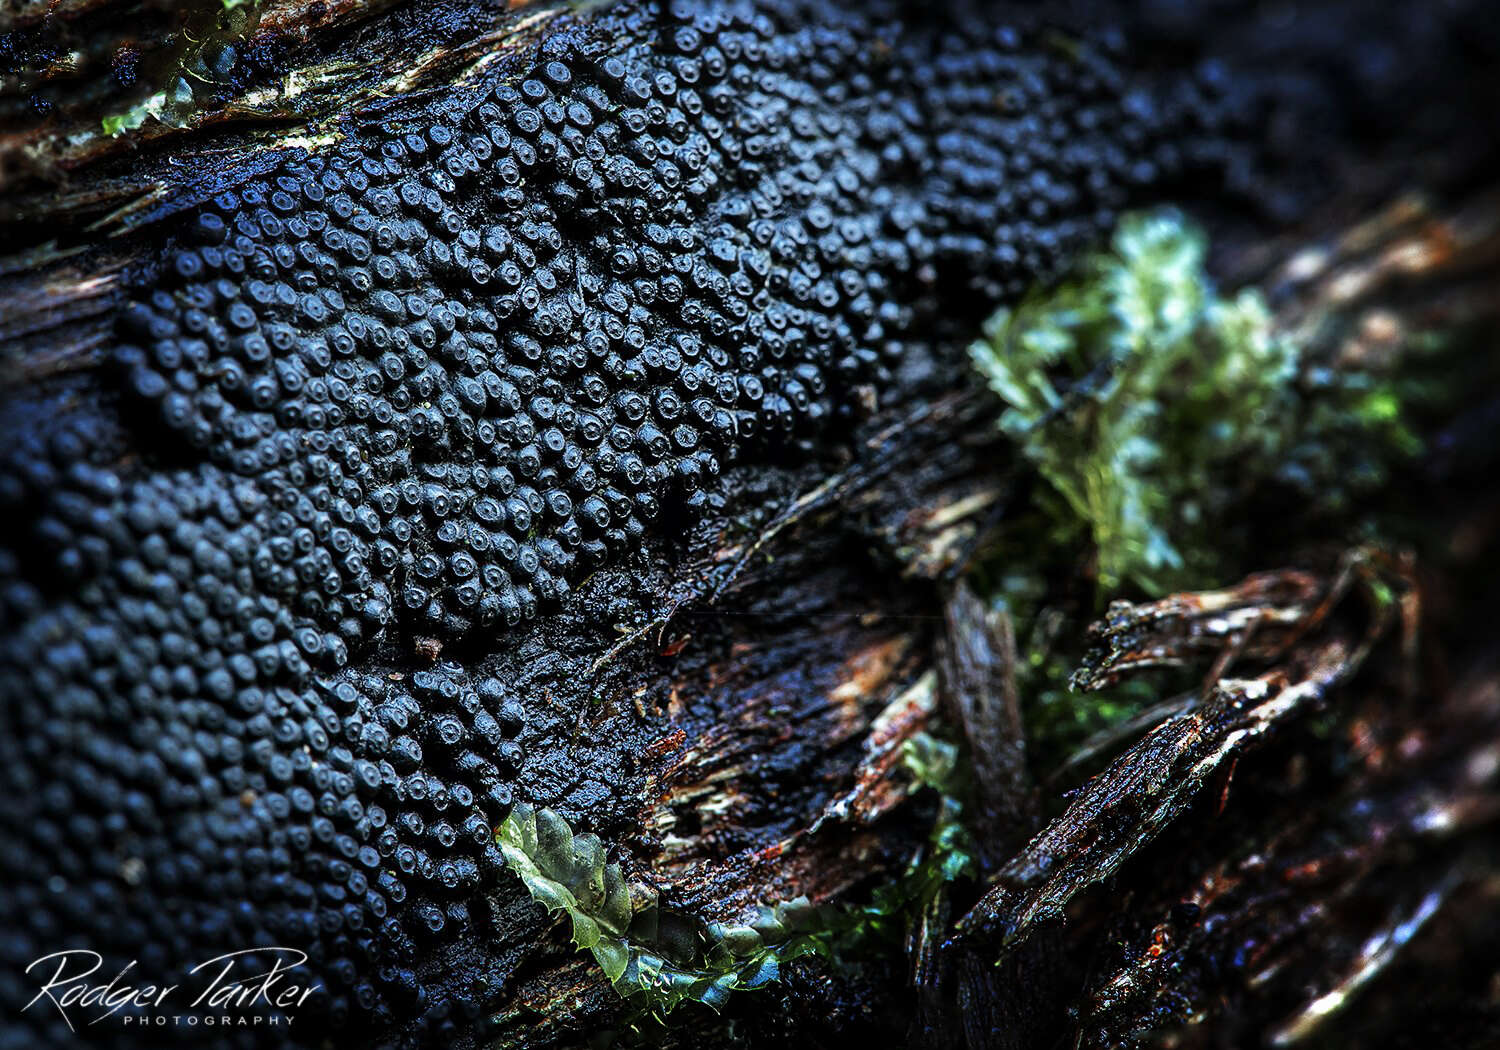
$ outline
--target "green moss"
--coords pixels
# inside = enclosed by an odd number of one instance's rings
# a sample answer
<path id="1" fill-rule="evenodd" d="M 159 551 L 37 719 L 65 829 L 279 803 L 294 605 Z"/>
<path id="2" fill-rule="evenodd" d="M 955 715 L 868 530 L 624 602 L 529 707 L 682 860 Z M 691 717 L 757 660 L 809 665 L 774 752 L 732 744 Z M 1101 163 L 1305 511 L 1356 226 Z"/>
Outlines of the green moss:
<path id="1" fill-rule="evenodd" d="M 993 315 L 971 353 L 972 362 L 1004 406 L 997 424 L 1016 443 L 1039 477 L 1029 511 L 1010 520 L 979 574 L 979 588 L 1013 617 L 1022 659 L 1016 675 L 1026 709 L 1032 759 L 1043 769 L 1063 759 L 1086 738 L 1134 714 L 1161 694 L 1139 681 L 1080 698 L 1066 687 L 1087 627 L 1104 601 L 1123 589 L 1158 595 L 1219 584 L 1246 570 L 1249 540 L 1286 527 L 1281 517 L 1292 507 L 1300 523 L 1323 521 L 1329 531 L 1360 535 L 1364 523 L 1348 520 L 1356 497 L 1388 483 L 1393 467 L 1423 449 L 1406 418 L 1434 396 L 1412 380 L 1409 369 L 1364 370 L 1351 364 L 1331 365 L 1344 319 L 1331 316 L 1312 345 L 1302 346 L 1275 330 L 1265 302 L 1254 289 L 1221 296 L 1205 269 L 1205 236 L 1172 210 L 1123 219 L 1107 249 L 1084 259 L 1069 278 Z M 1407 354 L 1421 354 L 1420 340 L 1410 339 Z"/>
<path id="2" fill-rule="evenodd" d="M 821 949 L 817 940 L 806 931 L 815 912 L 805 898 L 760 909 L 755 921 L 745 924 L 698 923 L 660 907 L 654 897 L 634 902 L 619 865 L 607 861 L 603 845 L 595 834 L 575 834 L 560 815 L 517 804 L 498 830 L 497 841 L 510 867 L 518 874 L 531 896 L 550 912 L 566 914 L 576 948 L 589 951 L 615 989 L 644 1014 L 663 1017 L 687 1000 L 720 1009 L 733 992 L 761 988 L 777 979 L 783 963 Z"/>
<path id="3" fill-rule="evenodd" d="M 759 908 L 753 921 L 740 924 L 702 923 L 662 907 L 650 892 L 633 898 L 619 864 L 607 861 L 603 843 L 593 834 L 577 834 L 553 811 L 517 804 L 498 830 L 496 839 L 508 863 L 536 902 L 567 917 L 574 946 L 591 954 L 617 992 L 636 1008 L 634 1024 L 651 1019 L 661 1022 L 683 1002 L 698 1002 L 718 1011 L 733 993 L 763 988 L 778 979 L 786 962 L 813 954 L 844 961 L 882 955 L 905 938 L 917 916 L 930 908 L 946 884 L 975 874 L 971 840 L 962 823 L 963 772 L 955 746 L 920 733 L 903 747 L 903 764 L 917 784 L 938 791 L 939 809 L 926 850 L 900 875 L 878 889 L 866 905 L 815 908 L 805 897 Z"/>
<path id="4" fill-rule="evenodd" d="M 162 112 L 166 99 L 165 93 L 157 92 L 124 112 L 103 118 L 101 125 L 103 134 L 110 136 L 118 135 L 141 126 L 147 118 Z"/>
<path id="5" fill-rule="evenodd" d="M 973 841 L 963 822 L 964 800 L 968 793 L 967 769 L 956 746 L 926 733 L 917 733 L 903 745 L 902 763 L 918 785 L 934 790 L 938 798 L 938 810 L 926 846 L 899 875 L 877 888 L 866 904 L 848 906 L 825 915 L 822 939 L 833 957 L 847 961 L 875 957 L 888 957 L 892 950 L 903 950 L 916 924 L 931 912 L 950 883 L 977 876 Z"/>
<path id="6" fill-rule="evenodd" d="M 1089 737 L 1126 719 L 1159 699 L 1158 687 L 1143 679 L 1135 679 L 1089 694 L 1072 693 L 1068 681 L 1082 656 L 1087 626 L 1096 616 L 1102 599 L 1094 582 L 1092 536 L 1057 491 L 1042 485 L 1028 504 L 1007 520 L 971 574 L 971 586 L 1010 617 L 1015 633 L 1018 659 L 1014 672 L 1027 732 L 1028 762 L 1039 775 L 1055 768 Z"/>
<path id="7" fill-rule="evenodd" d="M 1054 770 L 1090 738 L 1138 713 L 1160 699 L 1161 683 L 1136 677 L 1088 694 L 1072 691 L 1069 681 L 1082 656 L 1087 623 L 1092 619 L 1092 601 L 1050 605 L 1045 600 L 1059 596 L 1034 597 L 1035 579 L 1018 592 L 1013 574 L 992 598 L 1011 611 L 1016 624 L 1019 662 L 1016 672 L 1017 687 L 1023 703 L 1028 735 L 1028 756 L 1036 771 Z M 1039 551 L 1044 563 L 1050 552 Z"/>
<path id="8" fill-rule="evenodd" d="M 1272 333 L 1269 314 L 1257 293 L 1247 291 L 1227 300 L 1216 296 L 1204 270 L 1205 239 L 1172 211 L 1122 221 L 1109 250 L 1087 259 L 1074 279 L 996 314 L 971 352 L 973 362 L 1007 406 L 999 422 L 1087 528 L 1098 550 L 1098 583 L 1109 591 L 1127 582 L 1158 594 L 1200 577 L 1212 565 L 1213 545 L 1206 535 L 1224 500 L 1224 471 L 1279 458 L 1289 438 L 1288 394 L 1298 369 L 1298 355 L 1290 343 Z"/>

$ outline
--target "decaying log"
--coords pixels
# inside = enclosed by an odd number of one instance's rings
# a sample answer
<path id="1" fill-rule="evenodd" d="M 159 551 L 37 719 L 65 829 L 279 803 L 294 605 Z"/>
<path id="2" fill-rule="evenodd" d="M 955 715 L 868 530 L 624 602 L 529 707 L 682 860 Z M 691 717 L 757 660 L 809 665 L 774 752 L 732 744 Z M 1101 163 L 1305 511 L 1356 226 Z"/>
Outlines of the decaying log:
<path id="1" fill-rule="evenodd" d="M 915 980 L 980 982 L 962 1000 L 1011 1032 L 995 1045 L 1019 1045 L 1061 1027 L 1081 1046 L 1110 1046 L 1177 1028 L 1178 1045 L 1298 1044 L 1375 1030 L 1359 1016 L 1375 1000 L 1402 1023 L 1445 1030 L 1447 1009 L 1464 1014 L 1452 1031 L 1480 1046 L 1495 1017 L 1463 967 L 1480 966 L 1494 921 L 1493 822 L 1500 813 L 1495 666 L 1486 642 L 1453 654 L 1464 681 L 1444 688 L 1426 667 L 1419 699 L 1405 692 L 1419 630 L 1430 639 L 1432 611 L 1416 609 L 1417 592 L 1441 605 L 1441 579 L 1375 550 L 1356 550 L 1311 570 L 1265 572 L 1228 591 L 1115 609 L 1100 625 L 1081 684 L 1184 662 L 1209 675 L 1201 699 L 1174 700 L 1156 722 L 1125 726 L 1074 764 L 1040 771 L 1053 804 L 1072 798 L 1025 848 L 1006 850 L 993 887 L 958 924 L 947 978 L 913 960 Z M 710 911 L 804 894 L 824 904 L 868 890 L 872 863 L 897 868 L 915 847 L 923 810 L 892 756 L 892 744 L 918 728 L 988 733 L 1015 744 L 1003 706 L 984 721 L 943 669 L 955 629 L 993 638 L 993 620 L 962 597 L 943 605 L 933 549 L 954 550 L 953 528 L 965 529 L 964 551 L 993 524 L 994 495 L 972 495 L 994 472 L 985 447 L 934 461 L 925 411 L 866 444 L 840 478 L 783 498 L 785 527 L 741 566 L 738 550 L 717 553 L 676 576 L 711 580 L 726 562 L 740 569 L 731 588 L 677 583 L 671 610 L 630 646 L 669 654 L 670 691 L 685 707 L 700 673 L 717 682 L 746 673 L 745 692 L 671 764 L 653 826 L 673 835 L 652 870 L 665 891 Z M 1302 245 L 1290 257 L 1293 270 L 1317 255 L 1327 267 L 1285 316 L 1335 332 L 1368 331 L 1370 310 L 1397 327 L 1462 304 L 1447 320 L 1493 318 L 1495 213 L 1479 204 L 1445 215 L 1405 201 L 1371 219 L 1359 234 Z M 737 1024 L 770 1039 L 767 1011 L 803 1017 L 827 992 L 803 976 L 782 992 L 760 991 L 728 1008 Z M 1403 1006 L 1396 985 L 1404 956 L 1459 967 L 1451 994 Z M 843 993 L 862 1007 L 794 1030 L 832 1041 L 841 1027 L 892 1025 L 909 1008 L 863 1001 L 862 977 Z M 1450 498 L 1466 525 L 1460 565 L 1473 566 L 1493 539 L 1493 493 Z M 542 1026 L 552 1005 L 588 986 L 587 968 L 557 945 L 569 977 L 541 976 L 523 997 Z M 1358 280 L 1359 296 L 1329 293 L 1405 258 L 1401 307 L 1381 280 Z M 1024 842 L 1029 814 L 976 817 L 974 825 Z M 731 665 L 694 671 L 693 651 L 730 639 Z M 679 1017 L 672 1031 L 687 1046 L 717 1024 L 712 1017 Z M 811 747 L 833 761 L 815 776 L 787 768 Z M 974 418 L 947 410 L 937 432 L 975 435 Z M 746 840 L 759 805 L 790 821 Z M 987 1040 L 995 1034 L 930 1024 L 929 1038 Z M 786 792 L 826 775 L 843 788 L 811 795 Z M 1480 927 L 1458 936 L 1453 925 L 1478 914 Z M 963 961 L 976 951 L 999 980 Z M 925 479 L 915 484 L 904 463 L 925 463 Z M 807 679 L 809 658 L 834 680 Z M 878 571 L 858 552 L 876 543 Z M 1106 770 L 1099 751 L 1125 748 Z M 1003 660 L 984 665 L 1003 684 Z M 825 561 L 842 545 L 843 564 Z"/>
<path id="2" fill-rule="evenodd" d="M 977 862 L 912 916 L 899 944 L 795 960 L 773 985 L 733 995 L 722 1014 L 688 1004 L 656 1030 L 623 1003 L 592 958 L 504 872 L 470 892 L 471 936 L 411 953 L 407 984 L 483 1016 L 427 1020 L 424 1001 L 372 1038 L 540 1048 L 583 1045 L 604 1032 L 679 1046 L 841 1046 L 907 1032 L 914 1046 L 1363 1046 L 1383 1031 L 1480 1049 L 1500 1030 L 1493 945 L 1500 942 L 1500 669 L 1484 591 L 1497 555 L 1495 340 L 1500 328 L 1500 209 L 1493 174 L 1457 146 L 1433 181 L 1378 209 L 1370 201 L 1413 178 L 1410 165 L 1383 157 L 1333 209 L 1270 232 L 1212 204 L 1202 214 L 1227 246 L 1214 264 L 1225 285 L 1265 288 L 1280 328 L 1339 367 L 1392 367 L 1419 333 L 1462 333 L 1476 342 L 1472 388 L 1457 418 L 1430 421 L 1432 454 L 1397 481 L 1431 531 L 1386 547 L 1296 524 L 1266 535 L 1239 586 L 1110 607 L 1091 636 L 1079 688 L 1185 667 L 1197 676 L 1053 763 L 1029 745 L 1040 717 L 1016 684 L 1017 642 L 1008 616 L 977 597 L 966 574 L 1033 495 L 989 393 L 950 356 L 888 389 L 862 388 L 836 440 L 724 469 L 720 504 L 667 521 L 622 559 L 580 580 L 556 613 L 495 635 L 443 637 L 402 624 L 361 654 L 360 671 L 402 690 L 434 668 L 470 684 L 484 672 L 527 700 L 525 790 L 606 843 L 634 893 L 699 924 L 744 922 L 759 906 L 806 897 L 833 928 L 933 855 L 932 830 L 950 802 L 911 774 L 910 745 L 937 737 L 963 752 L 970 779 L 963 818 Z M 319 151 L 384 119 L 420 120 L 428 100 L 471 85 L 589 12 L 547 4 L 393 3 L 253 4 L 255 62 L 226 77 L 200 109 L 111 135 L 101 123 L 135 96 L 65 92 L 52 119 L 9 122 L 0 137 L 0 381 L 12 403 L 39 417 L 115 407 L 94 380 L 111 366 L 122 305 L 155 258 L 160 233 L 214 194 L 219 166 L 245 178 Z M 76 34 L 151 4 L 31 4 L 14 16 L 22 33 L 60 19 Z M 34 36 L 28 76 L 43 83 L 98 70 L 46 55 Z M 935 340 L 952 352 L 974 303 Z M 899 291 L 935 302 L 934 273 Z M 505 814 L 489 801 L 480 833 L 492 835 Z M 1414 973 L 1441 986 L 1422 997 L 1409 992 Z"/>

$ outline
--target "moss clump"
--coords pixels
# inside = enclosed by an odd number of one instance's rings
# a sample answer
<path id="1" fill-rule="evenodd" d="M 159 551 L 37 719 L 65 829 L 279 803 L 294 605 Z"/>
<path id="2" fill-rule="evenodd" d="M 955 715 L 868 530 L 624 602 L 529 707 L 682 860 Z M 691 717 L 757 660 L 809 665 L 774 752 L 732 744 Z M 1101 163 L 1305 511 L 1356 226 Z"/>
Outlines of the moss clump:
<path id="1" fill-rule="evenodd" d="M 594 834 L 574 834 L 567 822 L 553 811 L 517 804 L 498 830 L 496 838 L 509 866 L 518 874 L 531 896 L 551 912 L 563 912 L 569 918 L 574 945 L 591 953 L 617 991 L 643 1013 L 663 1017 L 683 1002 L 694 1001 L 719 1010 L 733 992 L 761 988 L 778 978 L 783 963 L 819 949 L 817 941 L 806 931 L 814 910 L 805 898 L 761 909 L 755 920 L 747 924 L 698 923 L 661 908 L 653 897 L 635 904 L 618 863 L 607 862 L 602 842 Z"/>
<path id="2" fill-rule="evenodd" d="M 1007 406 L 999 421 L 1076 518 L 1086 525 L 1098 554 L 1098 585 L 1108 592 L 1128 583 L 1154 595 L 1209 583 L 1224 572 L 1221 531 L 1248 502 L 1254 486 L 1272 483 L 1292 488 L 1321 509 L 1340 507 L 1353 489 L 1369 489 L 1385 481 L 1386 464 L 1421 450 L 1403 419 L 1403 400 L 1394 381 L 1355 369 L 1332 369 L 1273 328 L 1270 312 L 1255 289 L 1220 297 L 1205 269 L 1206 237 L 1172 210 L 1122 220 L 1108 250 L 1086 258 L 1072 279 L 994 315 L 970 353 L 974 364 Z"/>
<path id="3" fill-rule="evenodd" d="M 994 315 L 971 350 L 973 364 L 1005 405 L 998 423 L 1040 475 L 1032 510 L 1004 529 L 980 581 L 1014 619 L 1022 657 L 1017 680 L 1028 707 L 1036 757 L 1059 759 L 1090 735 L 1140 710 L 1154 692 L 1135 683 L 1081 699 L 1066 689 L 1077 641 L 1103 598 L 1127 587 L 1152 595 L 1213 585 L 1236 573 L 1260 505 L 1284 505 L 1289 493 L 1303 518 L 1344 515 L 1354 495 L 1383 485 L 1392 465 L 1422 450 L 1405 421 L 1409 392 L 1401 376 L 1330 365 L 1326 339 L 1305 347 L 1275 329 L 1263 298 L 1253 289 L 1222 297 L 1206 272 L 1206 237 L 1173 210 L 1124 218 L 1107 249 L 1084 259 L 1070 278 Z"/>
<path id="4" fill-rule="evenodd" d="M 915 734 L 902 748 L 902 764 L 917 785 L 937 792 L 939 806 L 925 849 L 915 856 L 905 870 L 875 890 L 867 903 L 825 910 L 821 940 L 829 956 L 842 961 L 889 957 L 890 951 L 903 949 L 915 926 L 933 913 L 950 883 L 978 875 L 972 839 L 963 822 L 963 798 L 968 796 L 967 769 L 954 745 L 924 732 Z"/>
<path id="5" fill-rule="evenodd" d="M 1298 355 L 1289 342 L 1273 334 L 1265 305 L 1253 290 L 1225 300 L 1216 296 L 1204 270 L 1205 239 L 1172 211 L 1123 220 L 1109 250 L 1087 259 L 1074 279 L 995 314 L 970 352 L 975 365 L 1007 406 L 999 423 L 1088 528 L 1097 547 L 1099 585 L 1108 590 L 1128 581 L 1158 594 L 1200 573 L 1213 548 L 1200 535 L 1219 512 L 1225 471 L 1235 464 L 1272 462 L 1287 447 L 1286 399 L 1298 369 Z"/>
<path id="6" fill-rule="evenodd" d="M 975 874 L 972 845 L 961 820 L 964 786 L 955 746 L 920 733 L 903 748 L 903 764 L 918 785 L 937 790 L 940 802 L 927 850 L 863 906 L 815 908 L 805 897 L 759 908 L 755 920 L 744 924 L 701 923 L 661 907 L 652 893 L 634 901 L 619 864 L 607 861 L 602 841 L 594 834 L 575 834 L 562 816 L 519 803 L 497 830 L 497 841 L 510 868 L 519 876 L 532 898 L 552 912 L 566 914 L 575 946 L 590 952 L 616 990 L 643 1015 L 661 1021 L 676 1007 L 689 1000 L 720 1010 L 733 992 L 760 989 L 777 980 L 786 962 L 813 954 L 846 960 L 863 957 L 906 938 L 912 923 L 932 908 L 946 884 Z"/>

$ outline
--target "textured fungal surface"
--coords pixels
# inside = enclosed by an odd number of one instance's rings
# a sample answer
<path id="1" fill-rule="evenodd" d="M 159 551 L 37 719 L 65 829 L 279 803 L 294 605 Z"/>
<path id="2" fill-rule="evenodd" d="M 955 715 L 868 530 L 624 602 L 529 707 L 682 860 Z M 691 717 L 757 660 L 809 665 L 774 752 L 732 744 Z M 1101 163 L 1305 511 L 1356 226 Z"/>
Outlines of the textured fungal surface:
<path id="1" fill-rule="evenodd" d="M 0 396 L 0 956 L 0 1046 L 26 1048 L 85 1038 L 148 1046 L 204 1033 L 109 1026 L 76 1037 L 57 1010 L 21 1009 L 35 993 L 21 974 L 29 961 L 75 942 L 163 977 L 242 945 L 305 950 L 318 991 L 288 1030 L 211 1032 L 215 1046 L 357 1034 L 363 1045 L 452 1045 L 506 1030 L 494 1006 L 546 924 L 507 871 L 494 832 L 515 802 L 554 810 L 575 827 L 606 836 L 650 809 L 652 716 L 589 671 L 641 609 L 672 546 L 708 516 L 736 511 L 725 476 L 827 456 L 866 415 L 947 384 L 982 316 L 1054 274 L 1134 201 L 1247 177 L 1227 134 L 1243 114 L 1218 68 L 1134 70 L 1121 36 L 1102 23 L 1074 29 L 991 8 L 914 12 L 909 3 L 627 1 L 557 18 L 535 45 L 435 93 L 386 101 L 341 120 L 326 140 L 196 179 L 151 226 L 152 250 L 128 272 L 100 365 L 85 378 Z"/>
<path id="2" fill-rule="evenodd" d="M 1108 223 L 1130 190 L 1178 172 L 1181 130 L 1212 122 L 1212 105 L 1190 89 L 1160 100 L 1087 47 L 1065 53 L 1006 28 L 969 40 L 931 40 L 936 60 L 914 65 L 895 21 L 797 29 L 797 13 L 689 6 L 678 16 L 648 7 L 551 36 L 533 66 L 411 122 L 394 115 L 323 156 L 290 162 L 195 209 L 125 320 L 124 395 L 225 482 L 327 504 L 246 511 L 257 535 L 246 537 L 258 586 L 324 637 L 296 642 L 310 663 L 344 664 L 348 648 L 393 623 L 450 637 L 511 626 L 556 603 L 581 574 L 630 548 L 670 502 L 701 508 L 722 465 L 752 450 L 802 448 L 851 405 L 850 389 L 923 363 L 940 303 L 1014 295 Z"/>
<path id="3" fill-rule="evenodd" d="M 164 249 L 137 280 L 95 411 L 7 409 L 1 502 L 11 538 L 4 550 L 3 734 L 5 959 L 25 963 L 63 936 L 137 953 L 157 970 L 235 942 L 309 949 L 334 1023 L 452 1010 L 413 974 L 429 944 L 484 939 L 471 902 L 500 870 L 492 831 L 514 799 L 570 807 L 598 828 L 628 798 L 627 733 L 538 767 L 571 727 L 516 675 L 483 660 L 520 626 L 559 609 L 588 573 L 624 560 L 664 520 L 687 521 L 720 499 L 715 478 L 732 462 L 803 453 L 856 409 L 861 384 L 890 395 L 894 375 L 921 376 L 949 325 L 1049 274 L 1137 192 L 1181 173 L 1218 114 L 1208 88 L 1133 78 L 1100 45 L 988 19 L 905 26 L 891 8 L 855 17 L 821 4 L 631 4 L 565 24 L 522 61 L 421 109 L 350 125 L 337 144 L 225 187 L 175 217 Z M 423 667 L 412 640 L 431 639 L 481 658 Z"/>

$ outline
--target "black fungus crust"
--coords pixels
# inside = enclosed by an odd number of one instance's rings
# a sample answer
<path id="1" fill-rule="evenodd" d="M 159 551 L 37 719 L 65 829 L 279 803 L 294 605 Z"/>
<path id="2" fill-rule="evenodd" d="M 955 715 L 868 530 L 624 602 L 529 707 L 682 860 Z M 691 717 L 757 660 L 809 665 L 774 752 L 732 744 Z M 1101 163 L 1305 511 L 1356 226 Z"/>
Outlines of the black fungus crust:
<path id="1" fill-rule="evenodd" d="M 491 831 L 514 799 L 559 806 L 589 828 L 631 812 L 630 734 L 593 742 L 583 757 L 559 744 L 577 727 L 524 689 L 528 658 L 505 648 L 525 631 L 538 659 L 549 655 L 536 618 L 583 607 L 571 594 L 597 569 L 623 564 L 660 525 L 714 508 L 729 465 L 811 454 L 865 402 L 861 386 L 888 397 L 927 371 L 992 306 L 1052 273 L 1132 201 L 1187 175 L 1229 166 L 1218 134 L 1231 109 L 1217 76 L 1131 74 L 1114 40 L 974 16 L 904 21 L 905 4 L 760 3 L 629 3 L 560 24 L 529 57 L 438 103 L 345 126 L 338 143 L 234 186 L 180 215 L 120 321 L 121 339 L 96 410 L 6 405 L 0 498 L 7 539 L 0 551 L 0 792 L 0 1006 L 9 1018 L 35 993 L 18 977 L 30 959 L 78 941 L 158 975 L 243 944 L 302 947 L 323 988 L 292 1031 L 306 1040 L 354 1020 L 376 1041 L 453 1041 L 483 1015 L 489 988 L 433 973 L 433 958 L 485 957 L 503 882 Z M 57 1014 L 31 1010 L 0 1045 L 22 1047 L 60 1036 Z M 424 637 L 480 656 L 426 667 L 411 652 Z"/>

